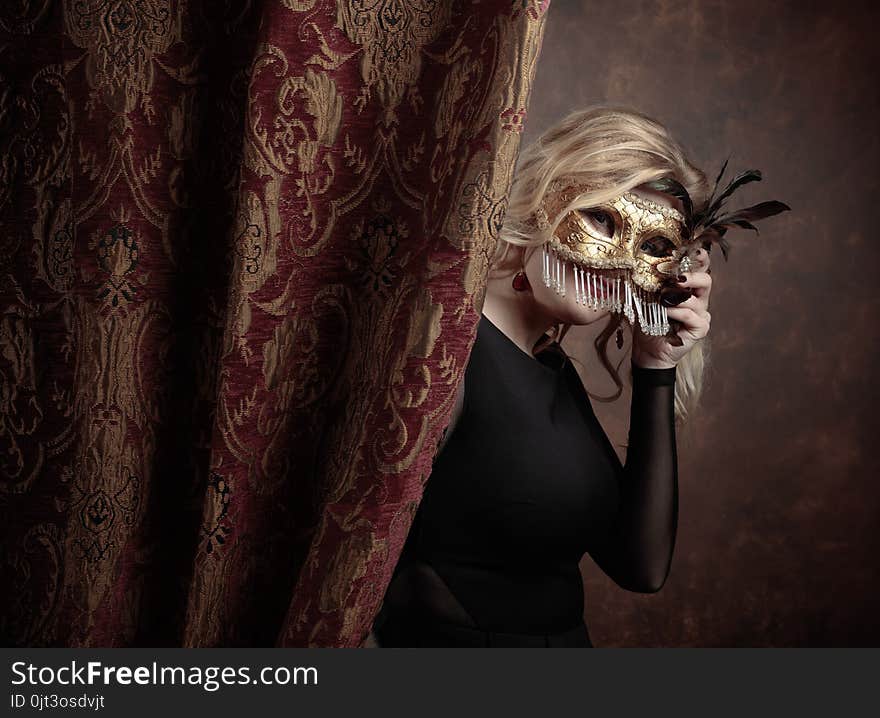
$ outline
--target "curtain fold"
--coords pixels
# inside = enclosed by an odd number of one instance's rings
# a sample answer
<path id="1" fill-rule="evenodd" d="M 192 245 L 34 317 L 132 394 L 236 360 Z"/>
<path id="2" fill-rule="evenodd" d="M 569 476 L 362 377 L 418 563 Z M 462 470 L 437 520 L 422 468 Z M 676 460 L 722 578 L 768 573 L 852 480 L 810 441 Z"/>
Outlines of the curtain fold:
<path id="1" fill-rule="evenodd" d="M 31 1 L 0 8 L 0 293 L 0 450 L 4 585 L 3 638 L 12 645 L 357 646 L 370 628 L 408 531 L 475 336 L 488 267 L 504 212 L 549 3 L 545 0 L 339 0 L 87 0 Z"/>

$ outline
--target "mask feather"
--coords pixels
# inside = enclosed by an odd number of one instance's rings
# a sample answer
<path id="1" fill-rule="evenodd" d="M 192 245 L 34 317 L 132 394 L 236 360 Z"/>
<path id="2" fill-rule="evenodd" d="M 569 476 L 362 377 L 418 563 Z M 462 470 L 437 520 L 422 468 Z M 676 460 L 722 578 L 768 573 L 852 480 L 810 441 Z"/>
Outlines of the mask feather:
<path id="1" fill-rule="evenodd" d="M 719 194 L 718 191 L 729 163 L 729 157 L 723 164 L 716 178 L 712 192 L 702 207 L 688 213 L 688 233 L 694 242 L 700 240 L 708 252 L 713 242 L 719 245 L 725 259 L 729 258 L 730 244 L 725 235 L 729 228 L 737 227 L 759 233 L 757 228 L 753 223 L 790 210 L 788 205 L 775 200 L 762 202 L 752 206 L 724 214 L 720 214 L 727 200 L 740 188 L 749 183 L 761 181 L 763 177 L 760 170 L 753 169 L 747 170 L 735 176 Z M 663 178 L 646 185 L 652 188 L 679 198 L 682 192 L 687 197 L 687 191 L 675 180 Z M 688 196 L 686 207 L 693 207 Z"/>

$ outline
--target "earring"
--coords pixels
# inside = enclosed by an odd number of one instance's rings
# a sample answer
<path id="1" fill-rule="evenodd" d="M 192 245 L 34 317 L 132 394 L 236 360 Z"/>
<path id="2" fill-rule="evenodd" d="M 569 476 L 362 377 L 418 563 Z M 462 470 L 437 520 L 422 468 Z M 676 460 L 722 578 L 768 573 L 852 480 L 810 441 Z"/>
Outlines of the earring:
<path id="1" fill-rule="evenodd" d="M 520 270 L 514 277 L 512 283 L 513 289 L 520 292 L 525 291 L 531 288 L 531 286 L 527 276 L 523 270 Z"/>

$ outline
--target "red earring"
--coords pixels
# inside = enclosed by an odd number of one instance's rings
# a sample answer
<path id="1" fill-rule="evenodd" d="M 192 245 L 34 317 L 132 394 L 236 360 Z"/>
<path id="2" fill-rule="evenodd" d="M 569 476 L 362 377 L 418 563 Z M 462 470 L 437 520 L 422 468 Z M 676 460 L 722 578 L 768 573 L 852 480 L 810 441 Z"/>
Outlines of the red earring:
<path id="1" fill-rule="evenodd" d="M 512 283 L 514 290 L 519 291 L 525 291 L 531 288 L 531 286 L 527 276 L 524 271 L 520 270 L 514 277 Z"/>

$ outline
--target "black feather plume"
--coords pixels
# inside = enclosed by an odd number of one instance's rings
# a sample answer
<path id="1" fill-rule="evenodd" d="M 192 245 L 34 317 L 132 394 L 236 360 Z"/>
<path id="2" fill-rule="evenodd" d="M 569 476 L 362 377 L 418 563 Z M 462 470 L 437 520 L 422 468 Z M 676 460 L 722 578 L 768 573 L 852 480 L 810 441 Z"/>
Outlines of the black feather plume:
<path id="1" fill-rule="evenodd" d="M 743 172 L 732 179 L 720 194 L 716 194 L 728 165 L 729 159 L 724 162 L 716 179 L 712 193 L 706 202 L 692 214 L 690 223 L 689 232 L 694 241 L 701 240 L 705 248 L 709 249 L 712 242 L 719 244 L 726 261 L 730 248 L 729 240 L 724 237 L 729 228 L 737 227 L 758 233 L 758 228 L 752 223 L 790 210 L 790 206 L 778 201 L 767 201 L 729 213 L 719 215 L 727 199 L 738 189 L 746 184 L 762 180 L 762 172 L 754 169 Z"/>
<path id="2" fill-rule="evenodd" d="M 673 178 L 665 177 L 645 184 L 645 186 L 656 191 L 673 196 L 680 200 L 684 208 L 684 213 L 688 226 L 693 213 L 693 202 L 686 188 Z"/>
<path id="3" fill-rule="evenodd" d="M 708 251 L 713 242 L 719 245 L 726 261 L 731 247 L 729 241 L 725 236 L 729 228 L 738 227 L 760 233 L 753 223 L 791 209 L 785 204 L 778 201 L 767 201 L 729 213 L 719 215 L 727 199 L 741 187 L 749 183 L 762 180 L 762 172 L 754 169 L 745 171 L 734 177 L 719 194 L 718 190 L 729 163 L 729 157 L 723 164 L 716 178 L 712 192 L 707 200 L 698 208 L 694 208 L 693 201 L 685 187 L 673 178 L 665 177 L 644 184 L 648 188 L 675 197 L 681 201 L 684 210 L 685 224 L 685 245 L 700 241 Z"/>

